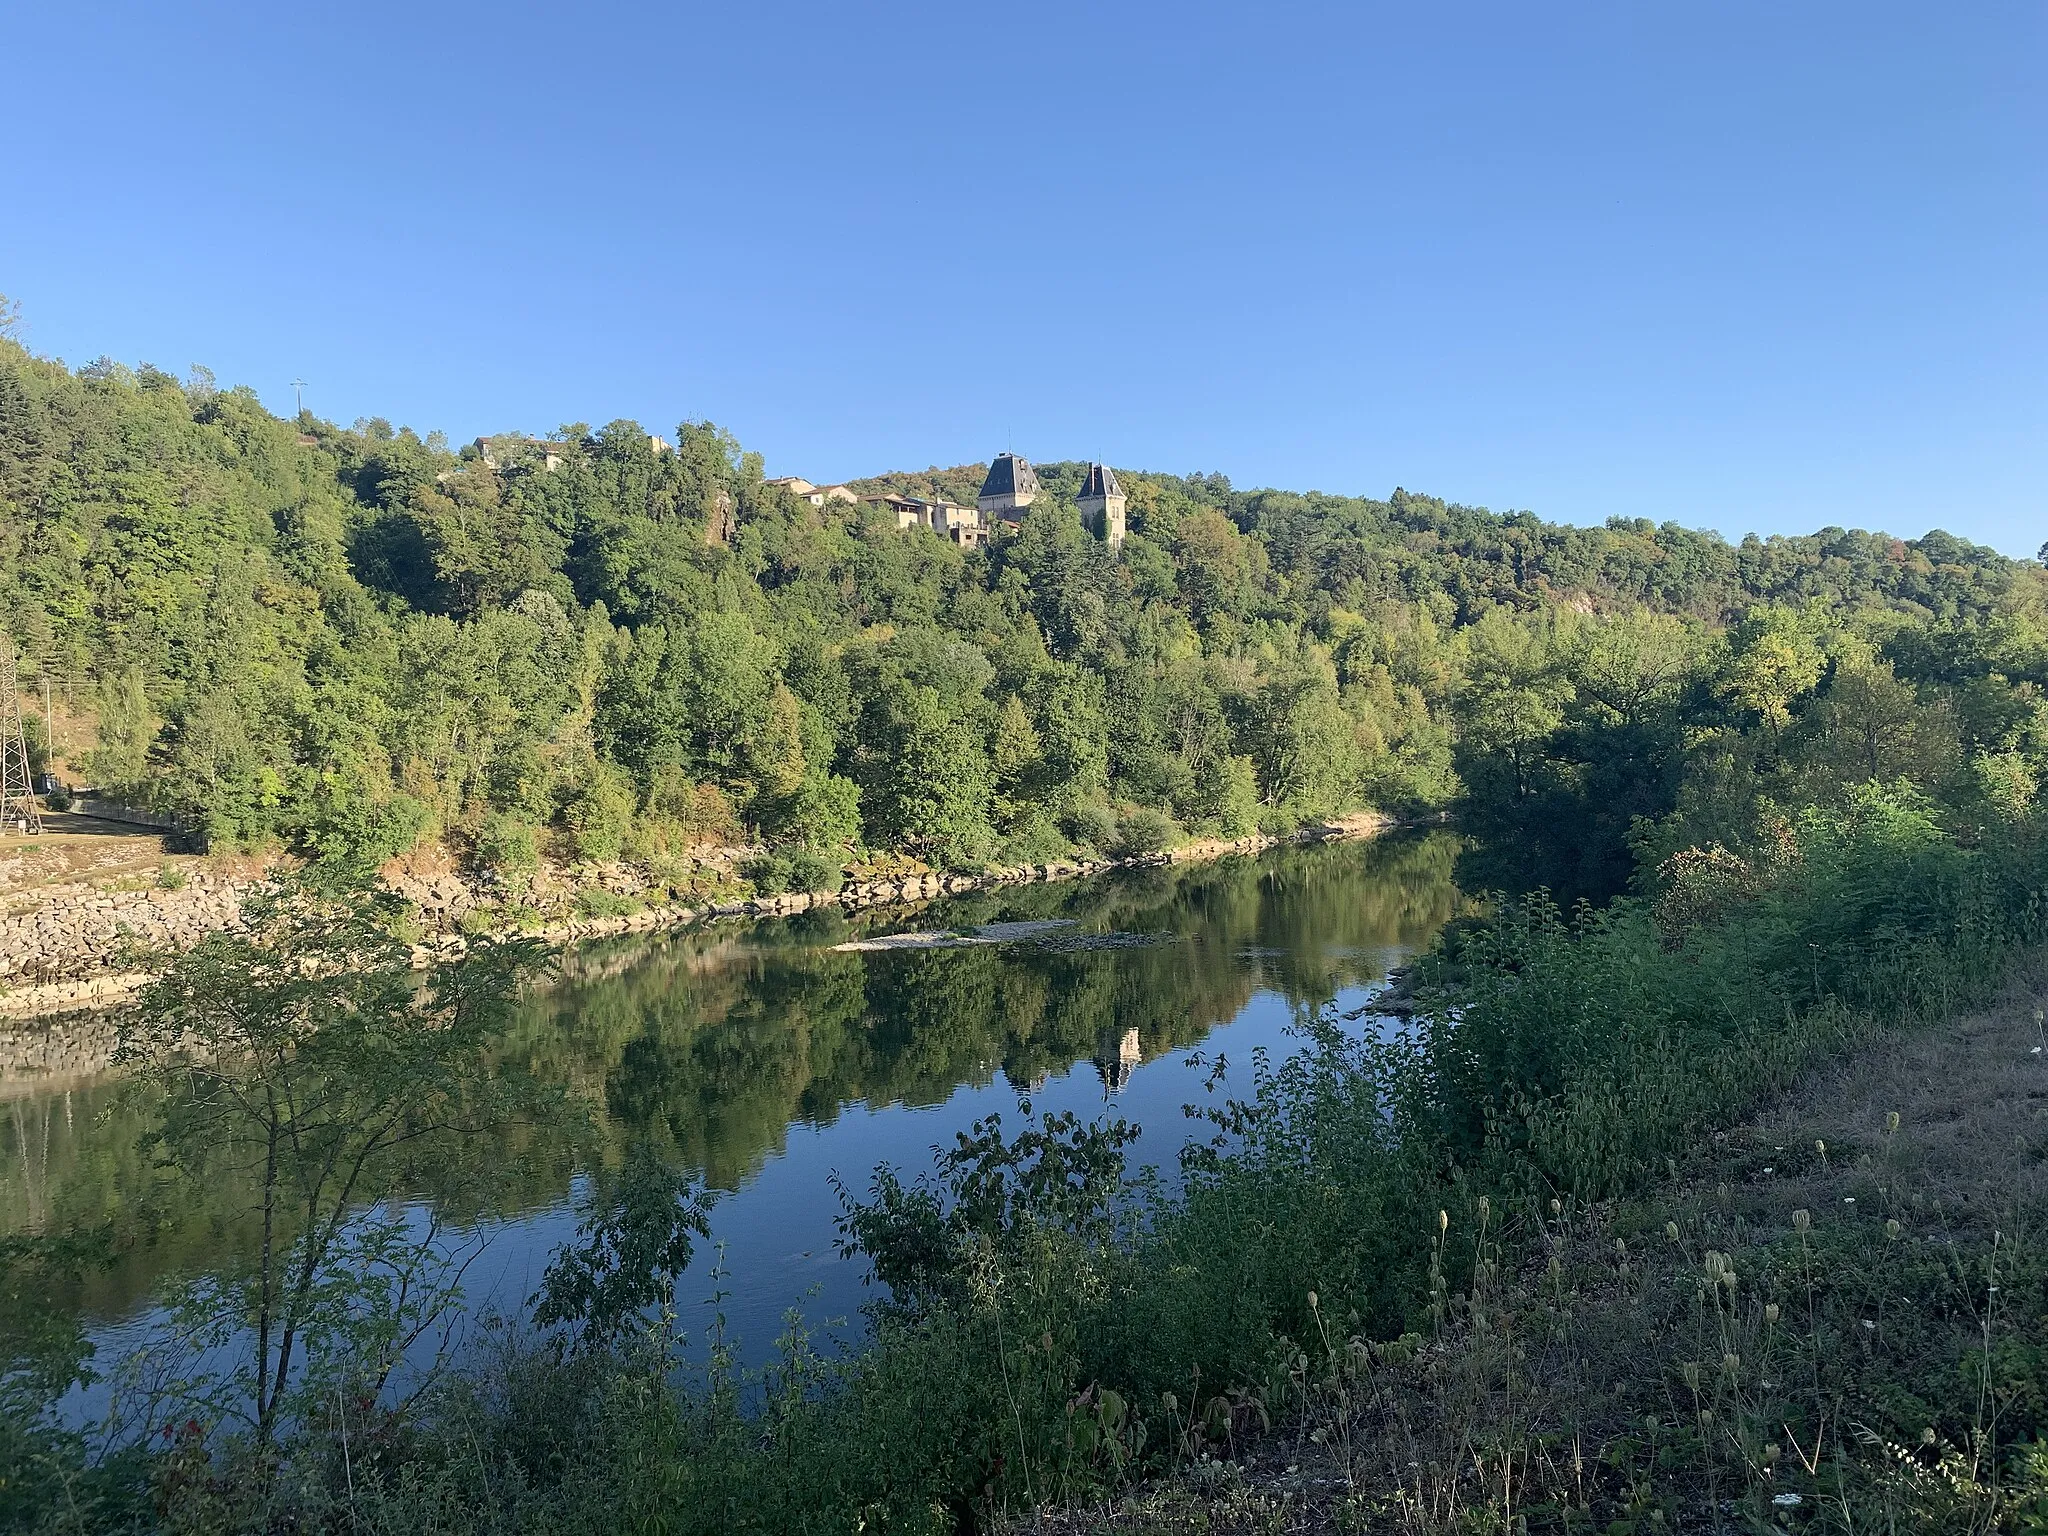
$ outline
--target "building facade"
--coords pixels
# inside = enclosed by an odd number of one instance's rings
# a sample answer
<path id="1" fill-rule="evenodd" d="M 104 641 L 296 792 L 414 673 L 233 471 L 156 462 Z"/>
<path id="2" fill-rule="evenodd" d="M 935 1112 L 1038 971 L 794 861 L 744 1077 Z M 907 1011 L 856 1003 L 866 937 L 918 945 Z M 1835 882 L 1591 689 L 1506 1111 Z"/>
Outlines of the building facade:
<path id="1" fill-rule="evenodd" d="M 1013 523 L 1020 522 L 1025 511 L 1037 498 L 1039 485 L 1035 470 L 1028 461 L 1012 453 L 1006 452 L 996 456 L 992 462 L 977 499 L 977 505 L 986 524 L 991 527 L 999 520 Z"/>
<path id="2" fill-rule="evenodd" d="M 1127 500 L 1112 470 L 1105 463 L 1090 463 L 1076 505 L 1086 526 L 1113 549 L 1120 546 L 1126 535 L 1126 516 Z"/>

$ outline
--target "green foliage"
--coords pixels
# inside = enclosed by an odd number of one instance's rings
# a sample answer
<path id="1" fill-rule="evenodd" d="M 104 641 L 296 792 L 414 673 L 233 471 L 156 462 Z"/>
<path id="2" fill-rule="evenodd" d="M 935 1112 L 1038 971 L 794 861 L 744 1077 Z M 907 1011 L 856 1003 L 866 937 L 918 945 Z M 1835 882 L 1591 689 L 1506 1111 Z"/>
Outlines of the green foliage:
<path id="1" fill-rule="evenodd" d="M 844 868 L 810 849 L 799 847 L 774 851 L 748 861 L 741 871 L 760 895 L 773 895 L 785 892 L 810 893 L 837 891 L 844 882 Z"/>
<path id="2" fill-rule="evenodd" d="M 621 768 L 596 760 L 588 765 L 582 782 L 577 785 L 565 809 L 564 818 L 573 835 L 578 856 L 588 861 L 609 862 L 618 859 L 625 847 L 639 799 L 629 777 Z"/>
<path id="3" fill-rule="evenodd" d="M 407 943 L 395 936 L 396 898 L 356 895 L 335 899 L 286 883 L 249 900 L 242 930 L 213 935 L 168 963 L 125 1028 L 118 1059 L 129 1069 L 129 1091 L 153 1106 L 155 1126 L 146 1139 L 157 1167 L 186 1181 L 235 1180 L 251 1188 L 262 1235 L 249 1259 L 180 1286 L 163 1303 L 177 1324 L 125 1367 L 141 1433 L 194 1416 L 204 1425 L 232 1423 L 265 1445 L 289 1422 L 335 1392 L 380 1394 L 409 1344 L 435 1330 L 455 1298 L 463 1261 L 441 1242 L 439 1217 L 420 1224 L 388 1201 L 427 1188 L 455 1206 L 487 1202 L 507 1167 L 493 1158 L 480 1166 L 463 1154 L 473 1129 L 499 1125 L 544 1103 L 516 1078 L 491 1071 L 484 1050 L 505 1021 L 512 984 L 534 958 L 518 945 L 481 946 L 462 966 L 417 979 Z"/>
<path id="4" fill-rule="evenodd" d="M 558 1330 L 562 1346 L 594 1352 L 627 1344 L 632 1328 L 671 1297 L 676 1279 L 690 1263 L 696 1240 L 708 1235 L 708 1200 L 686 1173 L 674 1169 L 648 1140 L 633 1143 L 622 1171 L 598 1180 L 584 1202 L 577 1243 L 565 1246 L 549 1265 L 534 1299 L 534 1323 L 543 1330 Z"/>
<path id="5" fill-rule="evenodd" d="M 1119 821 L 1109 850 L 1119 857 L 1141 856 L 1158 852 L 1168 847 L 1175 839 L 1176 831 L 1170 818 L 1156 808 L 1142 807 L 1123 816 Z"/>
<path id="6" fill-rule="evenodd" d="M 1047 827 L 1090 802 L 1133 804 L 1232 837 L 1370 805 L 1401 813 L 1519 806 L 1556 835 L 1486 876 L 1600 897 L 1626 884 L 1631 822 L 1673 813 L 1680 759 L 1704 730 L 1753 734 L 1748 755 L 1722 765 L 1733 804 L 1756 774 L 1800 805 L 1796 773 L 1964 778 L 1978 753 L 2019 755 L 1977 774 L 1987 803 L 2041 772 L 2048 722 L 2041 708 L 2041 572 L 1936 532 L 1908 542 L 1849 531 L 1741 543 L 1636 520 L 1577 530 L 1396 493 L 1386 500 L 1235 490 L 1223 477 L 1125 473 L 1133 535 L 1116 555 L 1082 529 L 1071 506 L 1083 465 L 1041 465 L 1042 505 L 986 550 L 905 535 L 861 505 L 812 506 L 762 482 L 757 461 L 711 423 L 683 422 L 663 454 L 635 422 L 567 426 L 546 443 L 509 432 L 462 451 L 375 418 L 348 428 L 268 417 L 249 393 L 100 361 L 73 372 L 0 338 L 0 607 L 31 665 L 94 680 L 96 746 L 77 766 L 103 787 L 170 812 L 197 838 L 227 847 L 287 846 L 351 875 L 375 867 L 415 840 L 502 814 L 561 829 L 584 858 L 660 857 L 705 837 L 896 849 L 945 865 L 977 866 L 1003 845 L 1050 849 Z M 979 467 L 862 481 L 862 487 L 973 499 Z M 1924 709 L 1928 687 L 1948 690 L 1960 749 Z M 1674 619 L 1685 622 L 1687 670 L 1666 665 Z M 1913 722 L 1910 749 L 1887 748 L 1889 723 Z"/>
<path id="7" fill-rule="evenodd" d="M 521 887 L 539 867 L 540 859 L 536 828 L 512 814 L 496 813 L 486 819 L 476 838 L 477 858 L 484 868 L 513 888 Z"/>

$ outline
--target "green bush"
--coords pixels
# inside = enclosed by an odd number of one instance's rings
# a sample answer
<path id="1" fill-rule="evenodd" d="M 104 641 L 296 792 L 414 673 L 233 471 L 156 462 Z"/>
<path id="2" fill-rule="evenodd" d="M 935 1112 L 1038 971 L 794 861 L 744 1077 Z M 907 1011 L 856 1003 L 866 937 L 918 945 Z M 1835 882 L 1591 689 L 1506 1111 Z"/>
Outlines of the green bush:
<path id="1" fill-rule="evenodd" d="M 1117 816 L 1109 807 L 1096 802 L 1084 802 L 1068 809 L 1060 818 L 1059 827 L 1074 843 L 1104 852 L 1114 843 L 1118 828 Z"/>
<path id="2" fill-rule="evenodd" d="M 645 909 L 646 903 L 639 898 L 609 891 L 600 887 L 587 887 L 577 893 L 574 904 L 577 915 L 584 918 L 609 918 L 630 915 Z"/>
<path id="3" fill-rule="evenodd" d="M 1158 852 L 1170 846 L 1175 839 L 1177 830 L 1169 817 L 1161 811 L 1147 806 L 1127 813 L 1121 820 L 1107 850 L 1119 857 L 1136 857 Z"/>
<path id="4" fill-rule="evenodd" d="M 619 858 L 633 824 L 638 798 L 629 774 L 611 764 L 596 759 L 587 764 L 584 776 L 564 810 L 564 818 L 574 838 L 577 855 L 592 862 L 610 862 Z"/>
<path id="5" fill-rule="evenodd" d="M 475 846 L 477 859 L 482 866 L 508 886 L 522 889 L 541 865 L 537 829 L 530 823 L 508 813 L 498 812 L 487 817 L 477 836 Z"/>
<path id="6" fill-rule="evenodd" d="M 744 861 L 740 868 L 741 875 L 753 888 L 757 895 L 766 896 L 781 894 L 791 889 L 792 860 L 787 851 L 773 851 Z"/>
<path id="7" fill-rule="evenodd" d="M 844 884 L 844 871 L 842 866 L 809 849 L 800 849 L 790 856 L 788 868 L 787 890 L 806 893 L 836 893 Z"/>

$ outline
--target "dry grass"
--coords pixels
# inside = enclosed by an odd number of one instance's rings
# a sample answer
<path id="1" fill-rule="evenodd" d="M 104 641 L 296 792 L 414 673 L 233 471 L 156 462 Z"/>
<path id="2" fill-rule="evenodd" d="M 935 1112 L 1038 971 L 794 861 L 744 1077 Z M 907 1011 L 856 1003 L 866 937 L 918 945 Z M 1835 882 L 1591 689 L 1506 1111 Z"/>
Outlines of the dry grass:
<path id="1" fill-rule="evenodd" d="M 1015 1531 L 1223 1532 L 1804 1531 L 2048 1532 L 2048 1456 L 2026 1448 L 2048 1432 L 2048 1034 L 2048 955 L 2022 964 L 2000 1006 L 1958 1021 L 1878 1041 L 1817 1073 L 1750 1122 L 1718 1136 L 1649 1198 L 1612 1209 L 1497 1213 L 1508 1230 L 1442 1234 L 1440 1295 L 1426 1334 L 1387 1346 L 1349 1338 L 1340 1319 L 1302 1347 L 1279 1432 L 1195 1447 L 1176 1473 L 1102 1508 L 1054 1511 L 1018 1521 Z"/>

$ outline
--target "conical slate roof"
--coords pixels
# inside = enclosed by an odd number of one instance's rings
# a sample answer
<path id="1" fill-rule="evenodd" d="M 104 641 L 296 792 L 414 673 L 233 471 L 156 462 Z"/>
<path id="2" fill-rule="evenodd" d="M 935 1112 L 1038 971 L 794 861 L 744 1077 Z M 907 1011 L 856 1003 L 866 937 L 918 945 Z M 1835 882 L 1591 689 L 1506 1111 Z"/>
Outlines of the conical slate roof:
<path id="1" fill-rule="evenodd" d="M 1028 461 L 1011 453 L 1002 453 L 993 460 L 979 494 L 983 497 L 1034 494 L 1039 488 L 1036 473 Z"/>
<path id="2" fill-rule="evenodd" d="M 1079 499 L 1102 498 L 1123 495 L 1121 488 L 1111 468 L 1103 463 L 1091 463 L 1089 467 L 1079 494 Z"/>

